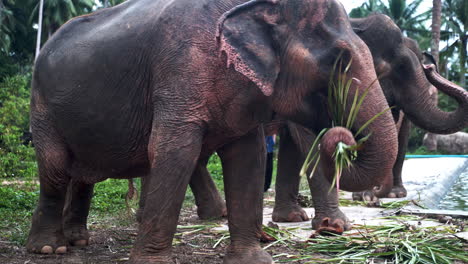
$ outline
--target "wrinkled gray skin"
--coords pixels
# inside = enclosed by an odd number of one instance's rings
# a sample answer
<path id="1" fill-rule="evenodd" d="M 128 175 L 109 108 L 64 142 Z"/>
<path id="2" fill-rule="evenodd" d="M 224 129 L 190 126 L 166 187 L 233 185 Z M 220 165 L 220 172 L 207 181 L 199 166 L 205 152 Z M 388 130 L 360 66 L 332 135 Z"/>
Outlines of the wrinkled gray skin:
<path id="1" fill-rule="evenodd" d="M 200 168 L 215 150 L 222 160 L 231 243 L 223 260 L 225 264 L 272 263 L 272 259 L 259 245 L 262 217 L 262 194 L 265 156 L 264 125 L 271 122 L 273 112 L 303 125 L 316 132 L 321 129 L 316 121 L 327 111 L 320 102 L 326 97 L 328 79 L 334 63 L 341 51 L 346 62 L 353 58 L 350 73 L 361 82 L 350 87 L 352 93 L 371 87 L 352 131 L 388 107 L 379 83 L 372 83 L 376 78 L 372 57 L 367 47 L 353 31 L 343 6 L 336 0 L 258 0 L 247 2 L 243 0 L 130 0 L 120 5 L 71 20 L 58 30 L 43 48 L 36 62 L 32 84 L 31 109 L 31 125 L 39 169 L 40 199 L 34 213 L 26 247 L 30 252 L 47 254 L 67 252 L 67 245 L 87 245 L 89 237 L 86 224 L 94 184 L 108 178 L 144 177 L 145 200 L 138 235 L 130 256 L 130 263 L 170 263 L 172 240 L 187 186 L 193 175 L 204 176 L 207 168 Z M 369 126 L 364 134 L 372 133 L 353 168 L 342 175 L 341 186 L 348 191 L 362 191 L 391 178 L 391 168 L 396 156 L 396 133 L 391 114 L 386 113 Z M 322 141 L 324 160 L 331 159 L 331 151 L 339 141 L 354 145 L 352 133 L 342 128 L 336 128 L 325 135 Z M 325 172 L 323 176 L 330 180 L 334 174 Z"/>
<path id="2" fill-rule="evenodd" d="M 383 15 L 374 15 L 364 19 L 351 20 L 353 28 L 369 47 L 372 53 L 377 74 L 379 75 L 386 98 L 390 105 L 395 106 L 392 110 L 396 128 L 399 132 L 399 143 L 398 156 L 393 168 L 393 181 L 388 182 L 389 186 L 380 189 L 371 189 L 365 192 L 352 194 L 357 199 L 364 199 L 368 201 L 375 201 L 377 196 L 402 197 L 406 195 L 401 179 L 401 171 L 410 130 L 410 120 L 422 128 L 435 133 L 452 133 L 467 126 L 468 94 L 461 88 L 443 79 L 439 76 L 435 79 L 429 77 L 437 75 L 430 66 L 423 66 L 424 58 L 416 42 L 408 38 L 403 37 L 400 31 L 388 17 Z M 297 203 L 297 197 L 299 181 L 298 173 L 315 137 L 313 132 L 292 122 L 287 122 L 280 131 L 280 139 L 278 169 L 278 175 L 276 183 L 276 201 L 272 219 L 281 222 L 294 222 L 307 220 L 308 216 Z M 336 190 L 329 192 L 330 184 L 323 175 L 323 169 L 321 167 L 309 182 L 315 209 L 315 216 L 312 223 L 314 229 L 339 233 L 350 228 L 349 223 L 345 215 L 339 210 Z M 437 106 L 437 100 L 434 100 L 436 87 L 453 98 L 459 103 L 458 109 L 451 113 L 442 112 Z M 219 216 L 223 211 L 222 203 L 218 200 L 215 205 L 204 202 L 197 203 L 200 217 L 206 218 Z M 215 188 L 205 192 L 205 195 L 214 196 Z M 209 211 L 214 214 L 202 214 Z M 191 188 L 203 189 L 195 186 Z"/>

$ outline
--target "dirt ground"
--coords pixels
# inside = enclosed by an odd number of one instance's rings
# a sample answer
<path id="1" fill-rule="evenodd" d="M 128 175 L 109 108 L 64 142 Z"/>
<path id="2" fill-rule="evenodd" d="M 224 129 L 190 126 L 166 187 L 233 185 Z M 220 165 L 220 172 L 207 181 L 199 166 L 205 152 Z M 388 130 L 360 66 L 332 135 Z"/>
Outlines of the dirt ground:
<path id="1" fill-rule="evenodd" d="M 137 228 L 136 224 L 131 226 L 121 227 L 104 228 L 100 225 L 89 224 L 91 238 L 89 246 L 84 248 L 70 247 L 68 253 L 64 255 L 40 255 L 27 253 L 24 247 L 19 247 L 8 242 L 4 241 L 0 241 L 0 263 L 23 264 L 91 263 L 124 263 L 128 262 L 130 251 L 137 234 Z M 179 228 L 174 240 L 174 263 L 181 264 L 214 264 L 222 263 L 224 254 L 229 241 L 226 236 L 228 232 L 209 232 L 203 226 L 207 226 L 207 222 L 199 220 L 194 209 L 183 210 L 180 218 L 179 225 L 184 226 L 189 226 L 194 228 Z M 296 254 L 295 249 L 279 244 L 277 244 L 266 249 L 272 256 L 284 253 L 291 254 Z M 208 225 L 215 225 L 227 220 L 220 220 L 213 222 L 209 222 Z M 293 261 L 298 264 L 305 263 L 300 261 Z M 262 244 L 266 246 L 269 244 Z"/>

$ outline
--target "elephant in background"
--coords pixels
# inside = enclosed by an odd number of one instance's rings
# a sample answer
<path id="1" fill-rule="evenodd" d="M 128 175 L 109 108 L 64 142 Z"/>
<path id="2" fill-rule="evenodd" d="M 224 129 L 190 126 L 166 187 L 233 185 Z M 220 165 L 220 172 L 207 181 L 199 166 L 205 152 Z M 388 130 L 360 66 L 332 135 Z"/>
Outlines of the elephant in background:
<path id="1" fill-rule="evenodd" d="M 351 131 L 341 128 L 331 129 L 323 138 L 321 150 L 326 158 L 340 141 L 350 145 L 355 143 L 352 133 L 373 116 L 388 108 L 375 71 L 370 51 L 360 38 L 353 32 L 344 8 L 337 0 L 159 0 L 130 0 L 117 6 L 73 19 L 58 30 L 44 46 L 36 62 L 32 83 L 31 124 L 39 170 L 40 196 L 26 245 L 28 251 L 41 254 L 66 253 L 68 245 L 87 245 L 89 237 L 86 224 L 94 184 L 108 178 L 144 177 L 145 204 L 137 237 L 130 256 L 131 263 L 172 263 L 171 246 L 187 185 L 194 174 L 199 175 L 199 166 L 216 150 L 222 160 L 231 243 L 223 260 L 227 264 L 272 263 L 272 258 L 259 245 L 262 217 L 262 194 L 265 156 L 264 125 L 271 122 L 275 113 L 317 132 L 323 127 L 319 121 L 326 111 L 324 104 L 330 73 L 339 54 L 343 54 L 344 63 L 353 60 L 348 73 L 360 81 L 352 83 L 350 91 L 370 89 Z M 396 155 L 397 137 L 391 114 L 386 112 L 368 127 L 364 134 L 372 133 L 352 168 L 342 175 L 340 182 L 344 190 L 361 191 L 389 180 Z M 329 181 L 333 173 L 323 173 Z"/>
<path id="2" fill-rule="evenodd" d="M 398 155 L 393 167 L 392 181 L 386 183 L 386 187 L 353 194 L 355 198 L 360 199 L 375 200 L 374 196 L 401 197 L 407 195 L 401 180 L 401 172 L 407 146 L 410 130 L 410 121 L 427 130 L 436 133 L 452 133 L 466 127 L 468 123 L 468 93 L 461 88 L 438 75 L 433 64 L 424 64 L 425 58 L 414 40 L 404 37 L 396 25 L 387 16 L 377 14 L 363 19 L 351 19 L 352 28 L 368 46 L 372 54 L 376 72 L 378 76 L 387 101 L 390 106 L 396 106 L 391 110 L 394 120 L 393 125 L 398 131 Z M 288 121 L 280 126 L 280 143 L 278 157 L 278 169 L 276 185 L 276 196 L 273 214 L 273 220 L 279 222 L 292 222 L 305 221 L 309 219 L 307 215 L 297 203 L 300 169 L 315 137 L 314 131 L 292 122 Z M 339 233 L 350 228 L 349 221 L 339 208 L 338 199 L 336 189 L 330 192 L 330 183 L 324 178 L 323 164 L 309 182 L 316 214 L 312 222 L 313 229 Z M 201 177 L 196 180 L 192 179 L 191 186 L 195 190 L 199 216 L 203 218 L 220 217 L 224 211 L 223 203 L 213 184 L 208 185 L 209 177 Z M 437 101 L 433 99 L 437 89 L 454 98 L 459 104 L 457 110 L 451 113 L 445 113 L 437 107 Z M 198 200 L 197 195 L 204 196 Z M 214 200 L 209 200 L 213 197 L 218 197 Z M 203 176 L 209 175 L 207 171 Z"/>

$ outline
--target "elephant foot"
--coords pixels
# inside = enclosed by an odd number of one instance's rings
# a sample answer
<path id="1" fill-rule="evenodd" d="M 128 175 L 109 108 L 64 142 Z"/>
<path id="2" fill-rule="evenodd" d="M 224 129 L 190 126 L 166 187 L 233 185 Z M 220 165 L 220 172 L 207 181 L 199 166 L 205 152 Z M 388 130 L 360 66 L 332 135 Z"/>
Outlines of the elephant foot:
<path id="1" fill-rule="evenodd" d="M 316 214 L 312 222 L 312 226 L 315 231 L 316 229 L 318 233 L 323 235 L 329 233 L 341 235 L 343 232 L 351 229 L 351 225 L 348 218 L 338 209 L 335 213 Z"/>
<path id="2" fill-rule="evenodd" d="M 39 232 L 35 232 L 32 230 L 29 236 L 26 244 L 26 248 L 28 252 L 39 254 L 65 254 L 67 251 L 67 243 L 65 238 L 62 234 L 58 235 L 57 233 L 63 233 L 61 232 L 56 232 L 56 230 L 42 230 Z"/>
<path id="3" fill-rule="evenodd" d="M 231 245 L 228 249 L 226 254 L 223 260 L 223 264 L 243 264 L 247 263 L 264 264 L 270 264 L 274 263 L 272 257 L 268 253 L 258 246 L 245 248 L 245 247 L 240 248 L 236 248 Z"/>
<path id="4" fill-rule="evenodd" d="M 407 191 L 404 186 L 393 186 L 391 191 L 390 192 L 387 196 L 387 198 L 402 198 L 407 196 Z"/>
<path id="5" fill-rule="evenodd" d="M 352 196 L 353 200 L 358 201 L 364 201 L 368 207 L 376 207 L 380 206 L 380 200 L 372 190 L 366 190 L 368 191 L 358 192 L 353 192 Z"/>
<path id="6" fill-rule="evenodd" d="M 67 240 L 70 245 L 75 246 L 83 247 L 88 245 L 89 243 L 89 234 L 87 229 L 85 225 L 81 225 L 78 224 L 74 225 L 65 225 L 64 229 L 64 233 Z"/>
<path id="7" fill-rule="evenodd" d="M 221 201 L 211 204 L 205 204 L 197 207 L 197 213 L 200 219 L 204 220 L 219 219 L 225 217 L 227 217 L 227 209 L 225 203 Z"/>
<path id="8" fill-rule="evenodd" d="M 272 216 L 272 220 L 275 222 L 301 222 L 310 220 L 307 214 L 299 205 L 295 204 L 290 204 L 292 205 L 282 206 L 277 206 L 275 205 Z"/>

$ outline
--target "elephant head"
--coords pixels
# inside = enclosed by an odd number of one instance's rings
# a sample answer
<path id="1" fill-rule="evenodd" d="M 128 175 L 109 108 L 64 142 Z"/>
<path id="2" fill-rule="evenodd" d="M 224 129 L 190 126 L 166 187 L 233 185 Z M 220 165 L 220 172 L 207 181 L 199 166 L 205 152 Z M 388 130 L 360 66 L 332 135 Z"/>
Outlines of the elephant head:
<path id="1" fill-rule="evenodd" d="M 468 93 L 462 88 L 441 77 L 437 72 L 434 60 L 429 57 L 430 64 L 424 64 L 423 54 L 414 40 L 403 36 L 401 31 L 388 16 L 377 14 L 361 19 L 351 19 L 352 28 L 368 46 L 371 51 L 382 88 L 390 105 L 394 105 L 403 111 L 414 124 L 430 132 L 440 134 L 448 134 L 456 132 L 468 126 Z M 437 89 L 455 99 L 460 104 L 454 112 L 445 112 L 438 108 L 436 97 Z"/>
<path id="2" fill-rule="evenodd" d="M 322 101 L 327 95 L 328 80 L 333 69 L 333 65 L 340 54 L 345 61 L 353 61 L 347 75 L 354 78 L 349 92 L 353 95 L 357 89 L 361 94 L 369 87 L 369 92 L 358 115 L 353 132 L 378 113 L 384 111 L 388 106 L 376 75 L 371 54 L 364 42 L 353 32 L 345 10 L 338 1 L 312 0 L 295 1 L 257 0 L 240 5 L 224 14 L 218 22 L 217 40 L 221 53 L 227 61 L 228 67 L 232 66 L 238 72 L 255 84 L 269 98 L 273 111 L 288 119 L 302 124 L 317 131 L 317 122 L 329 114 Z M 359 154 L 353 166 L 345 171 L 341 177 L 340 182 L 342 189 L 352 191 L 361 191 L 391 180 L 393 164 L 395 160 L 397 148 L 396 130 L 390 113 L 386 112 L 368 127 L 364 134 L 372 134 Z M 333 149 L 341 141 L 351 144 L 354 140 L 352 134 L 341 129 L 333 129 L 324 138 L 324 149 Z M 330 180 L 333 176 L 333 164 L 330 152 L 324 151 L 327 174 Z M 352 103 L 352 95 L 347 104 L 348 111 Z"/>

